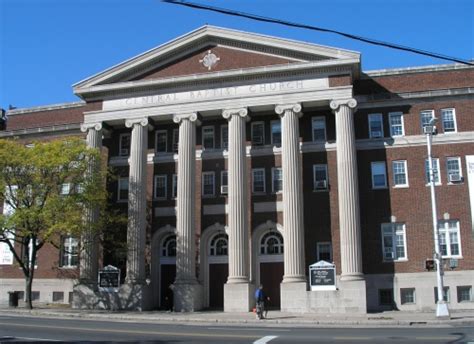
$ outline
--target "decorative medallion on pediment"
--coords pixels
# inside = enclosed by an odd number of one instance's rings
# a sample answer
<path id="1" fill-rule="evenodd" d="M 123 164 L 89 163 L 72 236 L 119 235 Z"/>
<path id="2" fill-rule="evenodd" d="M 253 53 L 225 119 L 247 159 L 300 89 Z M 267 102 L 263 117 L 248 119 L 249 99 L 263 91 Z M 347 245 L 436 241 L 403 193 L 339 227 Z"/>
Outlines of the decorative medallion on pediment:
<path id="1" fill-rule="evenodd" d="M 198 61 L 201 63 L 210 71 L 220 60 L 220 58 L 210 50 L 209 49 L 205 56 L 201 59 Z"/>

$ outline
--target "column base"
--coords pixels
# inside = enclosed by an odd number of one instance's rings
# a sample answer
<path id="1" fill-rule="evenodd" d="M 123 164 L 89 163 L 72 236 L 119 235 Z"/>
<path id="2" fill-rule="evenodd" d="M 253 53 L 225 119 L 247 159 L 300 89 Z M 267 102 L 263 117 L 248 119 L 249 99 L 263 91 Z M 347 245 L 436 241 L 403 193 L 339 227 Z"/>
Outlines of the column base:
<path id="1" fill-rule="evenodd" d="M 281 306 L 281 312 L 307 312 L 307 296 L 307 285 L 306 281 L 288 282 L 285 281 L 280 284 Z"/>
<path id="2" fill-rule="evenodd" d="M 253 306 L 254 302 L 253 294 L 255 288 L 251 283 L 245 282 L 247 283 L 228 283 L 224 284 L 224 312 L 249 312 Z"/>
<path id="3" fill-rule="evenodd" d="M 172 285 L 174 304 L 174 310 L 177 312 L 192 312 L 200 310 L 203 308 L 203 289 L 201 285 L 196 281 L 177 281 Z"/>

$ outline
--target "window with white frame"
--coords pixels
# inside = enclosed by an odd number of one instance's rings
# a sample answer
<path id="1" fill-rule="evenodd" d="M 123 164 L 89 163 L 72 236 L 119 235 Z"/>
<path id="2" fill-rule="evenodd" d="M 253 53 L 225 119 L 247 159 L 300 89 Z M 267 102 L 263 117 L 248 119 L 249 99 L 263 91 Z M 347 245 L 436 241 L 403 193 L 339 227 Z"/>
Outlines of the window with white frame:
<path id="1" fill-rule="evenodd" d="M 440 171 L 439 158 L 432 158 L 433 169 L 433 173 L 435 185 L 440 185 L 441 183 Z M 428 185 L 431 181 L 430 178 L 429 163 L 429 159 L 425 159 L 425 172 L 426 182 Z"/>
<path id="2" fill-rule="evenodd" d="M 454 107 L 449 109 L 442 109 L 441 112 L 441 119 L 444 133 L 456 132 L 457 130 L 456 119 L 455 115 L 455 111 Z"/>
<path id="3" fill-rule="evenodd" d="M 401 112 L 391 112 L 389 113 L 390 133 L 391 137 L 404 136 L 404 130 L 403 113 Z"/>
<path id="4" fill-rule="evenodd" d="M 264 122 L 256 121 L 258 122 L 252 122 L 251 125 L 251 138 L 252 146 L 257 146 L 266 144 L 265 143 L 265 137 L 264 128 L 265 130 Z"/>
<path id="5" fill-rule="evenodd" d="M 384 136 L 383 129 L 383 119 L 382 114 L 378 113 L 374 114 L 369 114 L 368 116 L 369 128 L 369 137 L 372 138 L 380 138 Z"/>
<path id="6" fill-rule="evenodd" d="M 173 198 L 177 198 L 177 174 L 173 174 L 172 185 L 172 196 Z"/>
<path id="7" fill-rule="evenodd" d="M 381 226 L 382 231 L 383 255 L 384 261 L 394 261 L 407 260 L 406 245 L 406 241 L 405 224 L 401 223 L 383 223 Z"/>
<path id="8" fill-rule="evenodd" d="M 228 238 L 227 234 L 223 233 L 217 233 L 211 240 L 209 248 L 209 255 L 212 256 L 227 256 L 228 254 Z"/>
<path id="9" fill-rule="evenodd" d="M 414 304 L 416 303 L 416 299 L 415 288 L 400 288 L 400 298 L 401 304 Z"/>
<path id="10" fill-rule="evenodd" d="M 447 172 L 448 182 L 451 183 L 461 182 L 462 180 L 461 160 L 460 157 L 448 157 L 446 160 Z"/>
<path id="11" fill-rule="evenodd" d="M 71 190 L 71 184 L 69 183 L 64 183 L 61 185 L 60 194 L 61 196 L 65 196 L 70 194 Z"/>
<path id="12" fill-rule="evenodd" d="M 393 177 L 393 182 L 395 187 L 406 187 L 408 186 L 407 165 L 407 161 L 405 160 L 400 160 L 398 161 L 393 161 L 392 163 Z"/>
<path id="13" fill-rule="evenodd" d="M 221 148 L 227 150 L 228 148 L 228 125 L 221 125 Z"/>
<path id="14" fill-rule="evenodd" d="M 215 145 L 214 140 L 214 126 L 206 126 L 202 127 L 202 148 L 205 149 L 214 149 Z"/>
<path id="15" fill-rule="evenodd" d="M 386 173 L 385 162 L 372 162 L 371 165 L 372 187 L 373 189 L 377 189 L 386 188 L 387 186 Z"/>
<path id="16" fill-rule="evenodd" d="M 161 257 L 176 257 L 176 235 L 172 234 L 170 234 L 162 241 L 161 250 Z"/>
<path id="17" fill-rule="evenodd" d="M 156 146 L 155 148 L 156 152 L 165 153 L 167 152 L 167 130 L 160 130 L 156 131 Z"/>
<path id="18" fill-rule="evenodd" d="M 325 164 L 317 164 L 313 165 L 313 190 L 327 190 L 328 188 L 328 180 L 327 165 Z"/>
<path id="19" fill-rule="evenodd" d="M 278 147 L 281 146 L 281 120 L 271 121 L 271 141 L 272 145 L 274 145 Z"/>
<path id="20" fill-rule="evenodd" d="M 434 117 L 434 110 L 425 110 L 420 112 L 420 118 L 422 130 L 423 133 L 423 128 L 430 124 L 430 122 Z"/>
<path id="21" fill-rule="evenodd" d="M 221 171 L 221 188 L 220 193 L 223 194 L 228 194 L 228 171 Z"/>
<path id="22" fill-rule="evenodd" d="M 174 129 L 173 130 L 173 152 L 178 152 L 179 144 L 179 130 L 180 129 L 176 128 Z"/>
<path id="23" fill-rule="evenodd" d="M 332 246 L 331 242 L 318 242 L 317 245 L 317 261 L 321 261 L 322 260 L 328 262 L 332 262 Z"/>
<path id="24" fill-rule="evenodd" d="M 275 230 L 271 230 L 262 236 L 260 243 L 260 254 L 264 255 L 268 255 L 283 254 L 284 249 L 283 238 L 281 234 Z"/>
<path id="25" fill-rule="evenodd" d="M 266 192 L 265 183 L 265 169 L 263 168 L 255 168 L 257 169 L 252 169 L 252 192 L 255 193 L 264 193 Z"/>
<path id="26" fill-rule="evenodd" d="M 158 199 L 166 199 L 167 195 L 167 175 L 155 175 L 155 180 L 154 197 Z"/>
<path id="27" fill-rule="evenodd" d="M 130 154 L 131 141 L 131 137 L 130 133 L 124 133 L 119 135 L 119 155 L 122 156 L 129 156 Z"/>
<path id="28" fill-rule="evenodd" d="M 78 239 L 71 236 L 66 236 L 62 238 L 61 253 L 61 267 L 77 267 L 79 260 L 79 243 Z"/>
<path id="29" fill-rule="evenodd" d="M 439 234 L 439 240 L 442 257 L 460 257 L 461 253 L 460 234 L 459 221 L 455 220 L 443 220 L 438 222 Z"/>
<path id="30" fill-rule="evenodd" d="M 205 196 L 214 196 L 215 194 L 215 173 L 213 172 L 203 172 L 202 175 L 202 195 Z"/>
<path id="31" fill-rule="evenodd" d="M 281 192 L 283 189 L 283 177 L 282 168 L 272 168 L 272 192 L 274 193 Z"/>
<path id="32" fill-rule="evenodd" d="M 472 290 L 472 286 L 468 285 L 464 286 L 457 286 L 457 297 L 458 303 L 465 302 L 470 302 L 474 301 L 473 296 Z"/>
<path id="33" fill-rule="evenodd" d="M 326 122 L 325 117 L 321 116 L 319 117 L 313 117 L 312 120 L 312 136 L 313 142 L 325 142 L 326 140 Z"/>
<path id="34" fill-rule="evenodd" d="M 129 178 L 127 177 L 119 177 L 118 182 L 118 201 L 123 201 L 128 200 L 129 188 Z"/>

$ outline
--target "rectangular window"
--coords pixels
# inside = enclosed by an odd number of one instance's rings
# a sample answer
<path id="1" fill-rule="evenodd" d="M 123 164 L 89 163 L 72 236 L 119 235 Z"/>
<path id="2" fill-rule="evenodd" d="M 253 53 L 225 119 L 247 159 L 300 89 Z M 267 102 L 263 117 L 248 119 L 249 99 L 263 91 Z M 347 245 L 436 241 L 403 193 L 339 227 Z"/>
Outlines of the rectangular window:
<path id="1" fill-rule="evenodd" d="M 439 158 L 432 158 L 433 170 L 434 179 L 435 185 L 441 185 L 440 171 L 439 162 Z M 429 161 L 427 158 L 425 161 L 425 175 L 427 184 L 431 183 L 430 179 L 429 166 Z"/>
<path id="2" fill-rule="evenodd" d="M 431 120 L 434 118 L 434 110 L 423 110 L 425 111 L 421 111 L 420 116 L 422 131 L 423 134 L 423 128 L 429 125 Z"/>
<path id="3" fill-rule="evenodd" d="M 156 152 L 161 152 L 166 153 L 167 151 L 167 130 L 160 130 L 156 131 L 156 148 L 155 146 Z"/>
<path id="4" fill-rule="evenodd" d="M 399 161 L 393 161 L 392 164 L 393 174 L 393 178 L 394 186 L 397 187 L 408 187 L 407 165 L 407 161 L 405 160 L 401 160 Z"/>
<path id="5" fill-rule="evenodd" d="M 404 130 L 403 113 L 401 112 L 391 112 L 390 114 L 389 112 L 390 132 L 391 136 L 394 137 L 400 136 L 404 136 Z"/>
<path id="6" fill-rule="evenodd" d="M 282 169 L 280 168 L 272 168 L 272 192 L 274 193 L 281 192 L 283 189 L 283 178 Z"/>
<path id="7" fill-rule="evenodd" d="M 122 156 L 129 156 L 130 152 L 131 140 L 130 142 L 131 136 L 131 134 L 129 133 L 123 133 L 125 134 L 120 134 L 119 139 L 119 155 Z"/>
<path id="8" fill-rule="evenodd" d="M 71 236 L 67 236 L 62 239 L 61 254 L 61 267 L 75 267 L 78 265 L 79 259 L 78 251 L 79 243 L 78 239 Z"/>
<path id="9" fill-rule="evenodd" d="M 215 173 L 213 172 L 203 172 L 202 175 L 202 195 L 205 196 L 214 196 L 215 194 Z"/>
<path id="10" fill-rule="evenodd" d="M 154 197 L 158 199 L 166 199 L 167 197 L 167 175 L 157 175 L 156 174 L 155 179 Z"/>
<path id="11" fill-rule="evenodd" d="M 63 303 L 64 301 L 64 292 L 53 291 L 52 297 L 52 301 L 58 303 Z"/>
<path id="12" fill-rule="evenodd" d="M 450 302 L 450 294 L 449 287 L 445 286 L 443 289 L 443 298 L 445 302 Z M 436 304 L 438 301 L 438 288 L 436 287 L 434 287 L 434 298 Z"/>
<path id="13" fill-rule="evenodd" d="M 214 149 L 215 146 L 214 141 L 214 127 L 212 126 L 205 126 L 203 127 L 202 128 L 202 148 L 205 149 Z"/>
<path id="14" fill-rule="evenodd" d="M 226 195 L 224 194 L 228 194 L 228 171 L 221 171 L 221 194 Z"/>
<path id="15" fill-rule="evenodd" d="M 313 165 L 313 190 L 327 190 L 328 188 L 328 182 L 327 165 L 325 164 L 315 164 L 317 165 Z"/>
<path id="16" fill-rule="evenodd" d="M 265 169 L 263 168 L 259 168 L 257 169 L 253 169 L 252 172 L 252 192 L 255 193 L 264 193 L 266 192 L 265 183 Z"/>
<path id="17" fill-rule="evenodd" d="M 40 291 L 32 291 L 31 296 L 31 300 L 34 301 L 39 301 L 40 297 Z"/>
<path id="18" fill-rule="evenodd" d="M 121 201 L 128 200 L 129 182 L 129 178 L 127 177 L 119 177 L 118 182 L 118 201 Z"/>
<path id="19" fill-rule="evenodd" d="M 173 129 L 173 152 L 177 153 L 178 152 L 179 144 L 179 130 L 180 129 L 177 128 Z"/>
<path id="20" fill-rule="evenodd" d="M 448 157 L 446 161 L 447 171 L 448 183 L 453 183 L 462 182 L 462 180 L 461 159 L 458 157 Z"/>
<path id="21" fill-rule="evenodd" d="M 383 119 L 382 114 L 378 113 L 376 114 L 370 114 L 368 115 L 369 125 L 369 134 L 370 138 L 379 138 L 384 137 L 383 128 Z"/>
<path id="22" fill-rule="evenodd" d="M 385 162 L 372 162 L 371 164 L 372 186 L 373 189 L 378 189 L 385 188 L 387 187 Z"/>
<path id="23" fill-rule="evenodd" d="M 321 261 L 322 260 L 331 263 L 332 261 L 332 246 L 331 242 L 318 242 L 317 245 L 317 261 Z"/>
<path id="24" fill-rule="evenodd" d="M 228 148 L 228 125 L 221 125 L 221 148 L 227 150 Z"/>
<path id="25" fill-rule="evenodd" d="M 456 120 L 455 116 L 455 112 L 454 108 L 450 108 L 452 109 L 442 109 L 441 112 L 441 119 L 444 133 L 456 132 L 457 130 Z"/>
<path id="26" fill-rule="evenodd" d="M 312 120 L 312 136 L 313 142 L 325 142 L 326 140 L 326 124 L 325 117 L 313 117 Z"/>
<path id="27" fill-rule="evenodd" d="M 400 291 L 400 296 L 401 304 L 414 304 L 416 303 L 415 294 L 415 288 L 401 288 Z"/>
<path id="28" fill-rule="evenodd" d="M 438 222 L 439 232 L 439 240 L 441 253 L 443 258 L 456 257 L 460 257 L 461 255 L 460 234 L 459 221 L 455 220 L 443 220 Z"/>
<path id="29" fill-rule="evenodd" d="M 63 183 L 61 186 L 60 195 L 65 196 L 65 195 L 69 195 L 71 190 L 71 184 L 69 183 Z"/>
<path id="30" fill-rule="evenodd" d="M 381 225 L 382 233 L 383 253 L 384 261 L 394 261 L 405 260 L 407 259 L 406 248 L 406 241 L 405 224 L 401 223 L 384 223 Z"/>
<path id="31" fill-rule="evenodd" d="M 172 196 L 173 198 L 177 198 L 177 174 L 173 174 L 172 185 L 173 183 L 172 188 L 173 186 L 172 192 Z"/>
<path id="32" fill-rule="evenodd" d="M 393 289 L 379 289 L 379 305 L 382 306 L 393 306 L 394 302 L 393 297 Z"/>
<path id="33" fill-rule="evenodd" d="M 281 145 L 281 120 L 271 121 L 271 144 L 275 146 L 280 147 Z"/>
<path id="34" fill-rule="evenodd" d="M 265 143 L 265 136 L 264 131 L 265 125 L 264 127 L 264 122 L 252 122 L 251 125 L 251 136 L 252 146 L 257 146 L 264 145 Z"/>
<path id="35" fill-rule="evenodd" d="M 458 303 L 463 302 L 472 302 L 473 300 L 472 290 L 472 286 L 458 286 L 457 289 L 457 297 Z"/>

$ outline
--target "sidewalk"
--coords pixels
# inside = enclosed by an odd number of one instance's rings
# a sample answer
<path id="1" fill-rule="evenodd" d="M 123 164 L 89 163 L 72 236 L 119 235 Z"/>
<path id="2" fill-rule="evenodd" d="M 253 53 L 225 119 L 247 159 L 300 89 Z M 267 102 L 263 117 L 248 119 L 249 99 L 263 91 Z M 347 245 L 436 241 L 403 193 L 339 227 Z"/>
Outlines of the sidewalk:
<path id="1" fill-rule="evenodd" d="M 398 326 L 402 327 L 413 326 L 440 327 L 463 326 L 474 326 L 474 311 L 451 311 L 451 319 L 437 319 L 434 313 L 390 311 L 381 313 L 359 314 L 355 315 L 347 314 L 309 314 L 289 313 L 277 311 L 269 311 L 266 320 L 256 320 L 254 313 L 225 313 L 221 311 L 201 311 L 189 313 L 178 313 L 162 311 L 133 312 L 121 311 L 79 310 L 68 308 L 50 308 L 43 306 L 32 310 L 21 308 L 0 308 L 0 316 L 36 316 L 68 318 L 97 319 L 113 321 L 192 324 L 204 324 L 223 325 L 227 324 L 249 326 L 308 327 L 387 327 Z"/>

